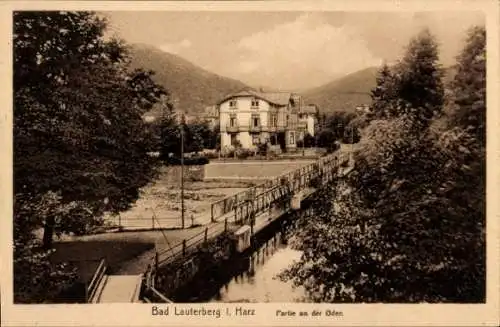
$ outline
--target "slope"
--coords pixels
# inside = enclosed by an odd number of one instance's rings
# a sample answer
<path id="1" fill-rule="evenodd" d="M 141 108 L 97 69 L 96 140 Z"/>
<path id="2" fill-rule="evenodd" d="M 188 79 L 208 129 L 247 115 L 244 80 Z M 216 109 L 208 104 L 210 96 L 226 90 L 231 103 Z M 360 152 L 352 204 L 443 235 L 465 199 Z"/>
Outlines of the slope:
<path id="1" fill-rule="evenodd" d="M 133 44 L 130 49 L 132 68 L 141 67 L 147 70 L 151 70 L 155 71 L 154 81 L 164 86 L 170 92 L 172 101 L 176 110 L 180 110 L 192 115 L 197 115 L 203 112 L 205 107 L 213 104 L 229 93 L 237 91 L 249 87 L 242 82 L 211 73 L 174 54 L 168 53 L 149 45 L 139 44 Z M 149 114 L 155 115 L 155 112 Z"/>
<path id="2" fill-rule="evenodd" d="M 365 104 L 371 104 L 371 99 L 370 94 L 376 83 L 376 77 L 379 67 L 371 67 L 350 74 L 318 87 L 307 90 L 302 94 L 306 103 L 313 103 L 319 106 L 321 113 L 329 113 L 337 111 L 354 111 L 356 107 Z M 446 87 L 453 78 L 455 74 L 455 67 L 444 67 L 443 81 Z"/>
<path id="3" fill-rule="evenodd" d="M 307 90 L 302 94 L 306 103 L 313 103 L 319 106 L 321 112 L 328 113 L 336 111 L 354 111 L 357 106 L 371 103 L 370 91 L 375 85 L 378 67 L 371 67 L 350 74 L 321 86 Z"/>

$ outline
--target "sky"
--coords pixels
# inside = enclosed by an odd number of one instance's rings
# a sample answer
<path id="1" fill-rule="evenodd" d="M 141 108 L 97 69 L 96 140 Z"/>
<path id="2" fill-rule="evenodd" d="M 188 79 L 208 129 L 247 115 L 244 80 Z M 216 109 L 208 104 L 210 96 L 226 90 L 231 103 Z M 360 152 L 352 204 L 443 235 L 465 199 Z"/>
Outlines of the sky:
<path id="1" fill-rule="evenodd" d="M 330 12 L 215 12 L 211 11 L 185 12 L 137 12 L 105 12 L 109 20 L 109 31 L 131 43 L 143 43 L 155 46 L 164 51 L 176 54 L 209 71 L 240 80 L 250 85 L 286 90 L 299 90 L 318 86 L 361 69 L 380 65 L 383 61 L 391 63 L 401 57 L 411 37 L 427 27 L 436 36 L 440 46 L 441 63 L 446 66 L 453 64 L 456 56 L 462 47 L 467 28 L 473 25 L 484 25 L 484 15 L 480 12 L 453 11 L 439 12 Z"/>

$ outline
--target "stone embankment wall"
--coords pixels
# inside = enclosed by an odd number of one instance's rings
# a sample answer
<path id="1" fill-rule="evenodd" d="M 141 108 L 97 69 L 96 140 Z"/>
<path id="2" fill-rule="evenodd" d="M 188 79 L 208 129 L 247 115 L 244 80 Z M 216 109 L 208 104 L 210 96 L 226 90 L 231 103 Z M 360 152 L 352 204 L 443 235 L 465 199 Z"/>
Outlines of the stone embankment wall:
<path id="1" fill-rule="evenodd" d="M 205 165 L 192 165 L 190 166 L 184 166 L 184 181 L 203 181 L 205 176 Z M 165 177 L 165 182 L 171 184 L 175 184 L 180 183 L 181 179 L 181 174 L 182 166 L 166 166 L 161 169 L 162 173 Z"/>
<path id="2" fill-rule="evenodd" d="M 164 266 L 159 267 L 156 273 L 157 279 L 155 284 L 157 289 L 167 297 L 171 297 L 176 291 L 184 286 L 192 280 L 198 275 L 205 273 L 207 269 L 220 264 L 220 263 L 229 259 L 234 252 L 234 241 L 230 233 L 224 233 L 214 239 L 210 240 L 205 244 L 200 244 L 196 250 L 176 261 Z"/>

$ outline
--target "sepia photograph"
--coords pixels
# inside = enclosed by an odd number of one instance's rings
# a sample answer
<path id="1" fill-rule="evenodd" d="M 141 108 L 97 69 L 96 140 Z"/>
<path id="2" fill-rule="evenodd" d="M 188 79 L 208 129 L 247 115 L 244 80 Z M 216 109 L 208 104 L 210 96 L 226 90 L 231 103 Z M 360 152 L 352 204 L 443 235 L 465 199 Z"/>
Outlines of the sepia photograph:
<path id="1" fill-rule="evenodd" d="M 230 10 L 176 10 L 98 8 L 69 10 L 52 6 L 46 10 L 11 10 L 12 100 L 12 191 L 12 219 L 11 232 L 12 298 L 14 305 L 87 304 L 143 304 L 149 316 L 212 317 L 257 315 L 251 304 L 291 303 L 296 305 L 329 304 L 316 315 L 342 318 L 341 304 L 487 304 L 486 192 L 487 42 L 489 33 L 486 13 L 478 7 L 465 10 L 378 10 L 372 6 L 365 10 Z M 270 314 L 278 318 L 300 314 L 279 305 Z M 223 304 L 242 304 L 226 309 Z"/>

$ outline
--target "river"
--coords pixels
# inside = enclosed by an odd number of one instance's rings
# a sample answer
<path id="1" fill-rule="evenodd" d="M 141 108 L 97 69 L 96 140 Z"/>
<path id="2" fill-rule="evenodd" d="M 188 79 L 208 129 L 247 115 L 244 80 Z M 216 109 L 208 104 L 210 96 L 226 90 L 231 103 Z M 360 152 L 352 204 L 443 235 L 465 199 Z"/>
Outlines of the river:
<path id="1" fill-rule="evenodd" d="M 285 236 L 279 232 L 266 240 L 261 240 L 257 248 L 251 253 L 243 255 L 223 266 L 212 270 L 201 280 L 190 283 L 176 294 L 174 298 L 174 302 L 301 302 L 305 301 L 305 292 L 301 287 L 295 288 L 291 283 L 280 280 L 277 275 L 300 259 L 301 252 L 293 249 L 288 244 Z"/>

